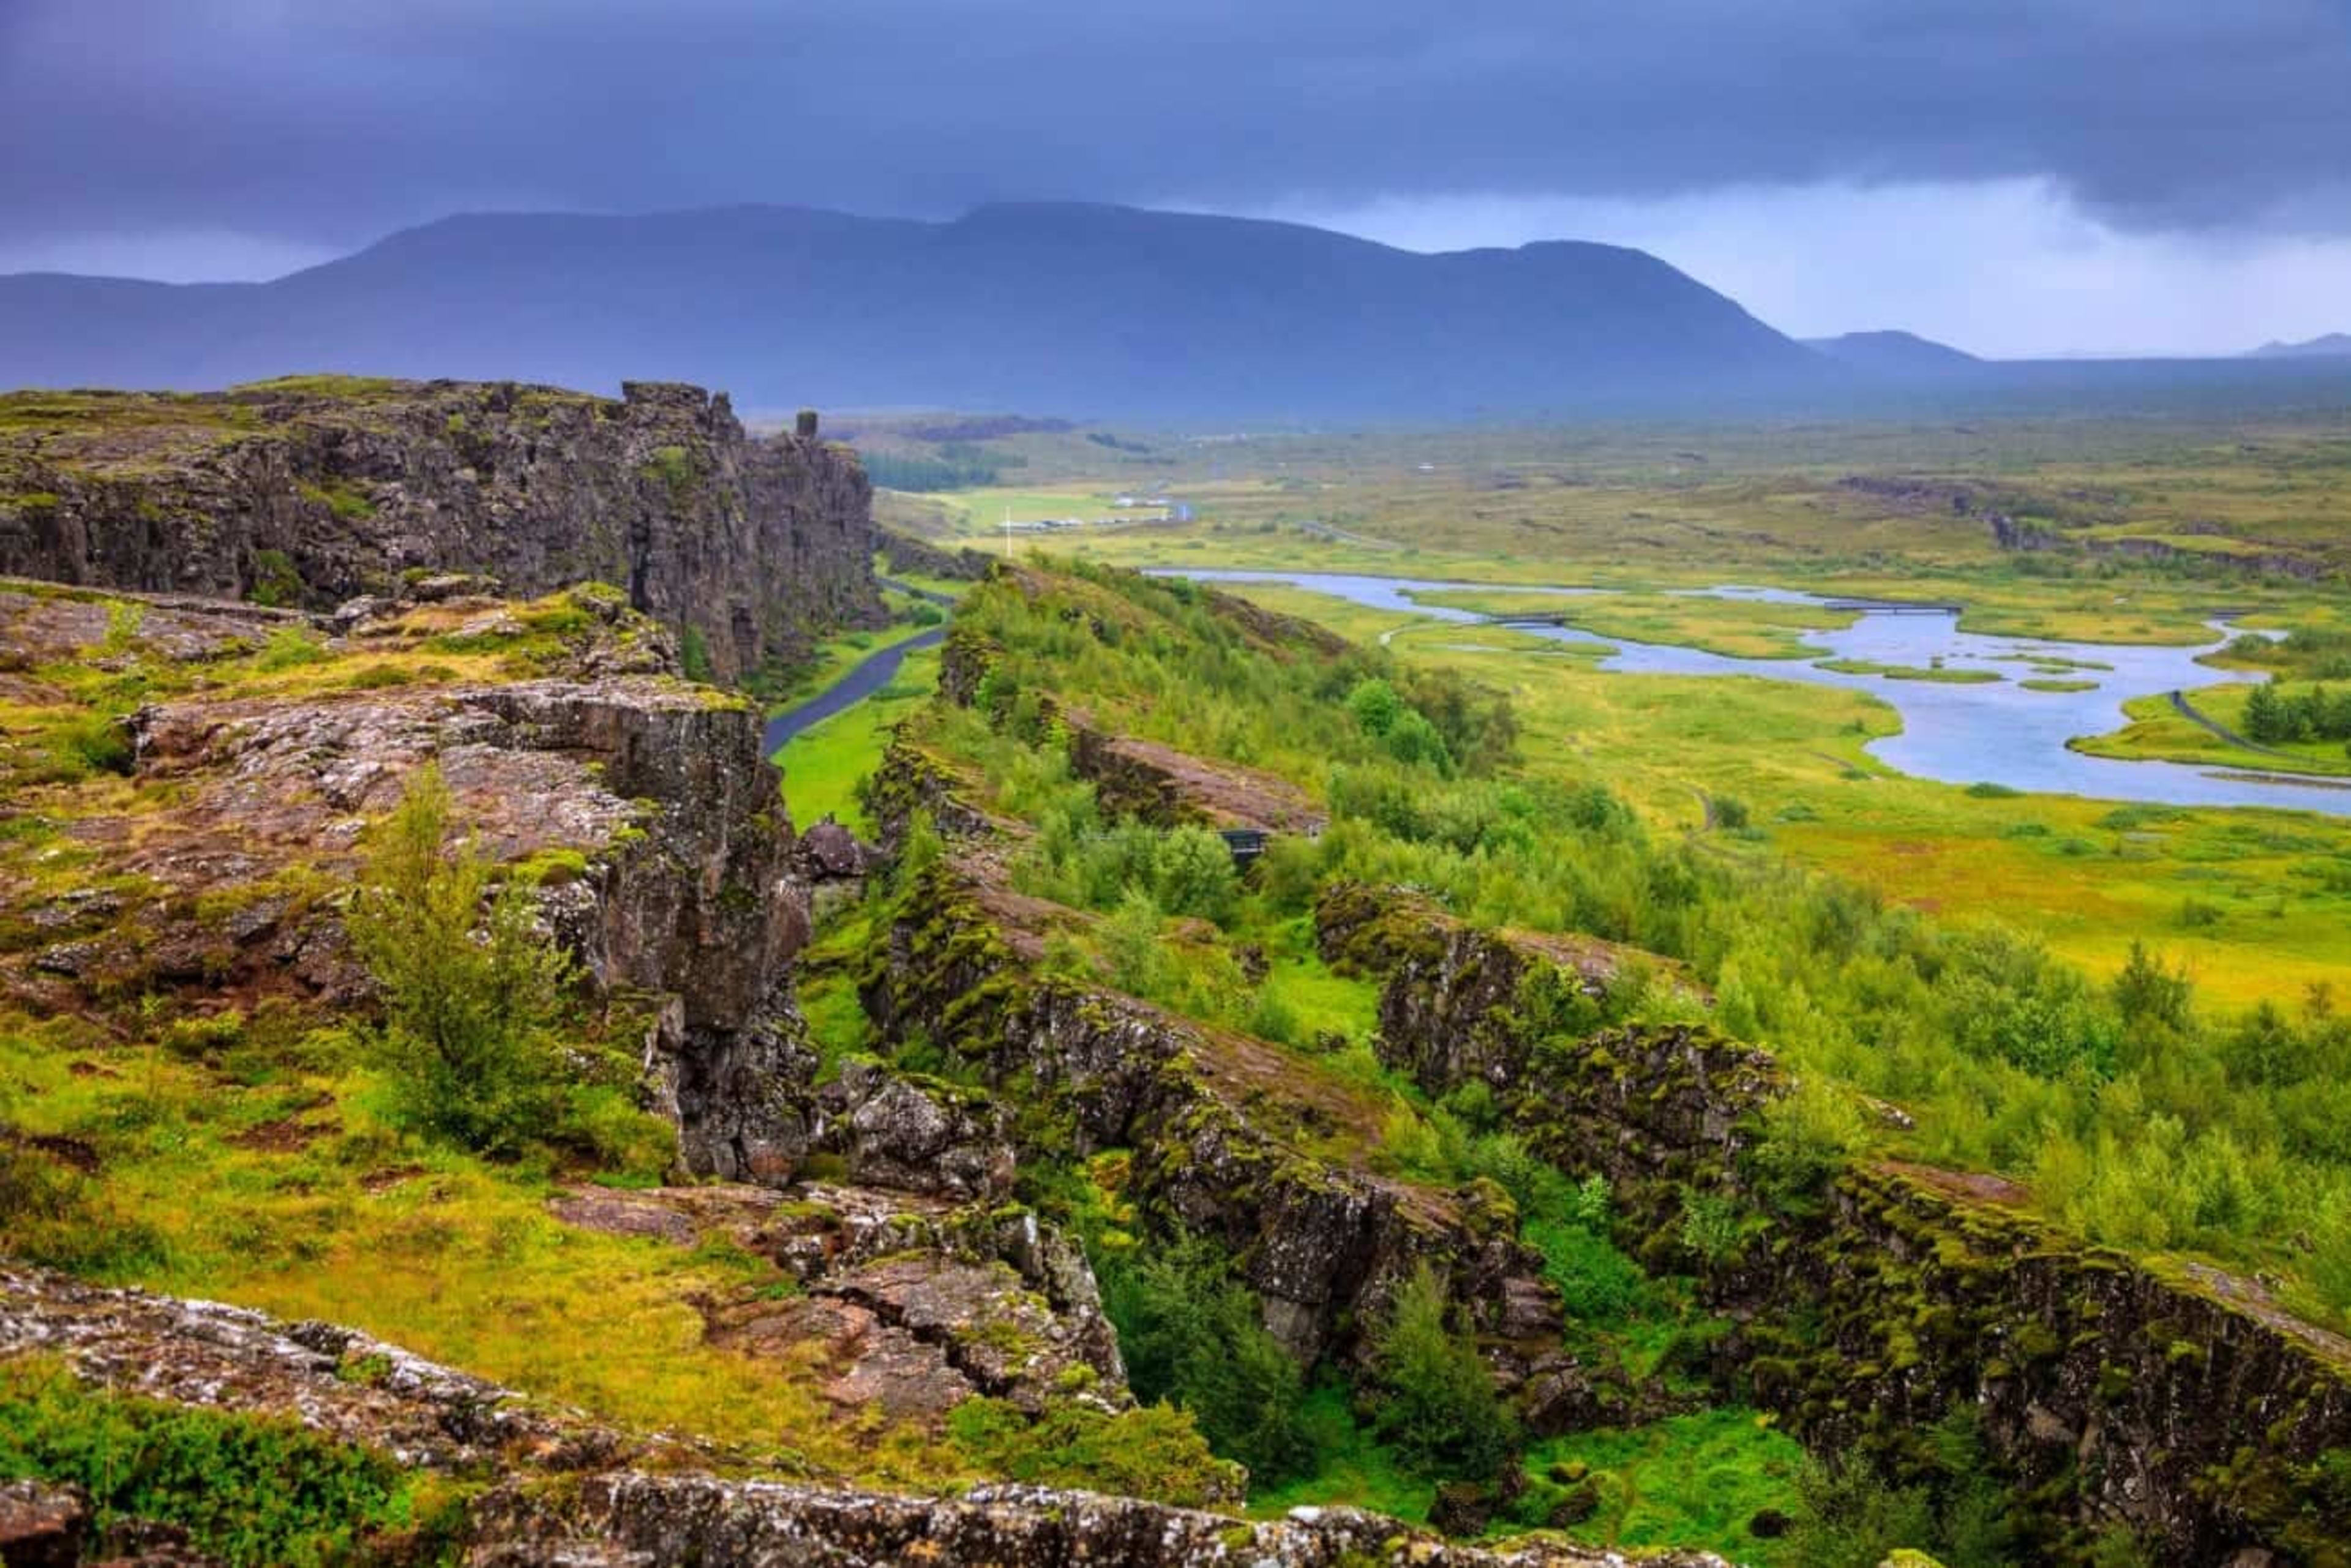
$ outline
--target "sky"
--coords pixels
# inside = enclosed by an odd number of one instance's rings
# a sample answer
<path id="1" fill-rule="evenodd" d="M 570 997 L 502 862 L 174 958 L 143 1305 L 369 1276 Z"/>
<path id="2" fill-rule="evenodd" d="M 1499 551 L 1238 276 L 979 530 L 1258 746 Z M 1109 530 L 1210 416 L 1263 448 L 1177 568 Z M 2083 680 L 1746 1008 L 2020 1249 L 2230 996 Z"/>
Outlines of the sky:
<path id="1" fill-rule="evenodd" d="M 1578 237 L 1649 248 L 1792 333 L 1905 327 L 1981 353 L 2219 352 L 2351 328 L 2351 0 L 0 0 L 0 270 L 77 270 L 183 280 L 272 277 L 456 210 L 635 211 L 761 201 L 943 218 L 990 199 L 1087 199 L 1311 221 L 1419 250 Z"/>

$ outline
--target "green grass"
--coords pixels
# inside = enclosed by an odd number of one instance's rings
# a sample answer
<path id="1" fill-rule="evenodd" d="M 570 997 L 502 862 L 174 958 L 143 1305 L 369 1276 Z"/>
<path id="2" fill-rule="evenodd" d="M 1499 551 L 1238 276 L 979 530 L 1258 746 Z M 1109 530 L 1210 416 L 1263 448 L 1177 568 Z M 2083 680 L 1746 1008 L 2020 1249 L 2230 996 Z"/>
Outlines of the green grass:
<path id="1" fill-rule="evenodd" d="M 2060 694 L 2077 693 L 2097 689 L 2098 683 L 2094 681 L 2043 677 L 2029 677 L 2018 683 L 2022 689 L 2034 692 Z"/>
<path id="2" fill-rule="evenodd" d="M 1609 1548 L 1706 1550 L 1764 1568 L 1787 1560 L 1779 1542 L 1754 1536 L 1748 1524 L 1761 1511 L 1795 1511 L 1795 1479 L 1804 1454 L 1798 1444 L 1751 1408 L 1727 1406 L 1676 1416 L 1637 1429 L 1593 1431 L 1552 1439 L 1530 1450 L 1527 1466 L 1531 1476 L 1567 1474 L 1589 1479 L 1600 1495 L 1600 1507 L 1591 1519 L 1566 1531 L 1573 1539 Z"/>
<path id="3" fill-rule="evenodd" d="M 939 659 L 936 652 L 926 650 L 907 656 L 893 681 L 872 696 L 799 734 L 777 754 L 776 762 L 783 772 L 785 802 L 794 823 L 803 828 L 829 814 L 862 835 L 870 835 L 873 828 L 857 797 L 858 785 L 872 771 L 888 744 L 890 727 L 920 706 L 935 686 Z"/>
<path id="4" fill-rule="evenodd" d="M 1300 1411 L 1322 1463 L 1312 1475 L 1251 1491 L 1249 1513 L 1261 1518 L 1277 1518 L 1293 1507 L 1340 1504 L 1363 1508 L 1415 1523 L 1425 1522 L 1436 1494 L 1436 1485 L 1405 1470 L 1394 1451 L 1376 1441 L 1354 1416 L 1350 1396 L 1344 1385 L 1327 1380 L 1317 1383 L 1310 1391 Z"/>
<path id="5" fill-rule="evenodd" d="M 1457 590 L 1415 595 L 1416 601 L 1495 615 L 1558 615 L 1571 625 L 1597 635 L 1641 643 L 1683 645 L 1732 657 L 1758 659 L 1795 659 L 1819 656 L 1827 651 L 1804 640 L 1807 633 L 1850 627 L 1860 612 L 1805 605 L 1680 594 L 1615 592 L 1570 596 Z"/>

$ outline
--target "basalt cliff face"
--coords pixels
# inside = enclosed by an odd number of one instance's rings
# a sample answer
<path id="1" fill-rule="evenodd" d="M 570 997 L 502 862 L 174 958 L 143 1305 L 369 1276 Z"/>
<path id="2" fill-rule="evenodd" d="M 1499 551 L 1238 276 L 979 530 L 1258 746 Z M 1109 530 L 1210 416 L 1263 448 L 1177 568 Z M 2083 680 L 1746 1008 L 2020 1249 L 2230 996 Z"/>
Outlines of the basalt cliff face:
<path id="1" fill-rule="evenodd" d="M 723 679 L 803 656 L 812 632 L 877 619 L 869 486 L 852 453 L 812 436 L 747 437 L 724 395 L 671 383 L 627 383 L 620 400 L 519 384 L 298 378 L 210 394 L 22 393 L 0 399 L 0 571 L 84 585 L 328 607 L 359 594 L 388 592 L 407 573 L 454 570 L 490 574 L 524 597 L 597 580 L 622 588 L 632 606 L 684 634 L 689 662 Z"/>
<path id="2" fill-rule="evenodd" d="M 1973 1411 L 2004 1478 L 2026 1506 L 2026 1545 L 2048 1559 L 2080 1551 L 2102 1527 L 2123 1524 L 2170 1564 L 2344 1563 L 2351 1512 L 2332 1476 L 2351 1444 L 2351 1345 L 2279 1310 L 2262 1285 L 2198 1264 L 2149 1265 L 2065 1235 L 2011 1206 L 2017 1194 L 2000 1179 L 1888 1163 L 1849 1165 L 1794 1203 L 1757 1193 L 1749 1165 L 1767 1106 L 1792 1087 L 1771 1057 L 1698 1027 L 1611 1029 L 1577 1040 L 1545 1036 L 1539 994 L 1589 982 L 1544 939 L 1476 930 L 1408 892 L 1342 884 L 1326 890 L 1316 914 L 1324 953 L 1383 980 L 1381 1053 L 1434 1094 L 1475 1078 L 1500 1096 L 1530 1145 L 1563 1166 L 1605 1173 L 1630 1217 L 1625 1239 L 1656 1263 L 1690 1270 L 1739 1328 L 1717 1348 L 1718 1376 L 1782 1418 L 1814 1450 L 1863 1456 L 1896 1476 L 1919 1464 L 1932 1426 L 1955 1408 Z M 1689 1191 L 1719 1192 L 1777 1206 L 1771 1233 L 1708 1257 L 1690 1252 L 1677 1224 Z"/>

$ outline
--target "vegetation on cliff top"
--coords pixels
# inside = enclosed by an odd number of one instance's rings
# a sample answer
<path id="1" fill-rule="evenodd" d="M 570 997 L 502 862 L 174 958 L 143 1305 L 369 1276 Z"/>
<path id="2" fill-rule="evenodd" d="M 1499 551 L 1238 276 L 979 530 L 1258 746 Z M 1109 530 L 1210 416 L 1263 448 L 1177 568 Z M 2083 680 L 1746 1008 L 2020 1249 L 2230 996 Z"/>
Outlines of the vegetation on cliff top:
<path id="1" fill-rule="evenodd" d="M 1038 824 L 1023 862 L 1031 889 L 1078 904 L 1114 910 L 1165 890 L 1134 870 L 1149 846 L 1089 802 L 1092 786 L 1070 778 L 1052 714 L 1061 706 L 1207 757 L 1280 773 L 1327 805 L 1332 822 L 1317 840 L 1280 840 L 1251 880 L 1257 894 L 1196 962 L 1258 939 L 1255 921 L 1300 908 L 1311 887 L 1335 875 L 1425 888 L 1472 922 L 1593 936 L 1681 963 L 1714 994 L 1714 1021 L 1783 1057 L 1908 1109 L 1917 1129 L 1882 1141 L 1917 1158 L 2018 1176 L 2054 1217 L 2097 1239 L 2144 1250 L 2190 1249 L 2287 1274 L 2306 1311 L 2330 1319 L 2351 1302 L 2351 1151 L 2332 1130 L 2350 1124 L 2351 1030 L 2325 992 L 2273 1000 L 2241 1014 L 2199 1007 L 2185 976 L 2150 946 L 2115 985 L 2098 985 L 2024 935 L 1987 921 L 1949 926 L 1839 882 L 1653 833 L 1596 779 L 1495 767 L 1448 778 L 1443 765 L 1389 755 L 1345 699 L 1370 674 L 1409 691 L 1433 678 L 1362 650 L 1317 659 L 1259 643 L 1188 584 L 1081 570 L 1070 577 L 1016 572 L 973 592 L 958 623 L 992 650 L 984 703 L 998 714 L 998 740 L 941 732 L 982 758 L 999 808 Z M 1507 722 L 1476 696 L 1426 704 L 1453 751 L 1472 753 Z M 1673 993 L 1653 992 L 1641 1008 L 1674 1009 Z M 1234 988 L 1213 980 L 1196 991 L 1228 998 Z M 1184 1006 L 1186 988 L 1171 985 L 1159 998 Z"/>

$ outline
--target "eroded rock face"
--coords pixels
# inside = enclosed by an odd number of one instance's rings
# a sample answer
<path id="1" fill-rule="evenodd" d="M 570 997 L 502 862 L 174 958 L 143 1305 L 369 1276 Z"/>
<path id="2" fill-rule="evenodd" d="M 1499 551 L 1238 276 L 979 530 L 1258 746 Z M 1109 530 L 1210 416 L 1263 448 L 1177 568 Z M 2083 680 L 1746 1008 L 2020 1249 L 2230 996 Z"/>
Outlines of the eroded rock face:
<path id="1" fill-rule="evenodd" d="M 1510 1120 L 1536 1150 L 1568 1169 L 1604 1172 L 1666 1263 L 1696 1268 L 1708 1299 L 1743 1325 L 1722 1349 L 1720 1363 L 1812 1448 L 1902 1467 L 1914 1463 L 1931 1427 L 1955 1407 L 1975 1412 L 1995 1460 L 2024 1497 L 2035 1549 L 2053 1552 L 2111 1524 L 2129 1527 L 2167 1563 L 2202 1565 L 2254 1552 L 2314 1562 L 2351 1538 L 2351 1505 L 2326 1478 L 2325 1457 L 2351 1449 L 2351 1343 L 2297 1322 L 2252 1282 L 2194 1264 L 2167 1272 L 2067 1236 L 2003 1203 L 2018 1195 L 1999 1180 L 1886 1164 L 1849 1167 L 1811 1217 L 1775 1218 L 1771 1239 L 1709 1261 L 1673 1251 L 1680 1193 L 1692 1188 L 1740 1192 L 1764 1108 L 1790 1084 L 1770 1055 L 1699 1028 L 1628 1028 L 1538 1047 L 1514 998 L 1543 964 L 1562 966 L 1553 986 L 1586 979 L 1540 941 L 1463 930 L 1411 896 L 1337 889 L 1320 910 L 1325 954 L 1386 977 L 1380 1051 L 1438 1095 L 1473 1076 L 1504 1091 Z M 1584 1406 L 1594 1391 L 1561 1377 L 1531 1385 L 1528 1405 Z"/>
<path id="2" fill-rule="evenodd" d="M 1077 1151 L 1132 1148 L 1127 1190 L 1191 1229 L 1220 1238 L 1243 1261 L 1248 1281 L 1263 1300 L 1268 1330 L 1302 1361 L 1318 1359 L 1346 1325 L 1377 1322 L 1416 1266 L 1432 1266 L 1479 1326 L 1499 1330 L 1506 1307 L 1527 1340 L 1557 1345 L 1557 1301 L 1540 1281 L 1540 1262 L 1515 1240 L 1510 1227 L 1481 1225 L 1472 1201 L 1303 1152 L 1299 1144 L 1318 1127 L 1336 1144 L 1370 1147 L 1377 1125 L 1346 1092 L 1277 1047 L 1176 1019 L 1133 999 L 1030 971 L 1007 932 L 1023 915 L 1008 894 L 985 894 L 965 873 L 943 864 L 909 901 L 866 1003 L 885 1030 L 917 1030 L 1051 1111 Z"/>
<path id="3" fill-rule="evenodd" d="M 820 1103 L 826 1115 L 826 1143 L 846 1155 L 851 1178 L 860 1183 L 961 1200 L 1002 1197 L 1011 1190 L 1016 1163 L 1006 1109 L 987 1096 L 935 1082 L 918 1082 L 869 1062 L 852 1061 L 820 1093 Z"/>
<path id="4" fill-rule="evenodd" d="M 628 383 L 620 401 L 513 383 L 317 381 L 198 395 L 72 394 L 76 413 L 44 429 L 36 402 L 18 432 L 0 443 L 0 570 L 60 582 L 241 599 L 259 591 L 290 596 L 320 610 L 360 593 L 383 592 L 403 574 L 490 573 L 525 598 L 593 579 L 622 587 L 636 608 L 673 627 L 691 627 L 719 676 L 802 656 L 816 628 L 879 622 L 868 483 L 852 453 L 812 437 L 747 438 L 723 395 L 674 383 Z"/>

